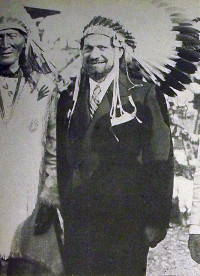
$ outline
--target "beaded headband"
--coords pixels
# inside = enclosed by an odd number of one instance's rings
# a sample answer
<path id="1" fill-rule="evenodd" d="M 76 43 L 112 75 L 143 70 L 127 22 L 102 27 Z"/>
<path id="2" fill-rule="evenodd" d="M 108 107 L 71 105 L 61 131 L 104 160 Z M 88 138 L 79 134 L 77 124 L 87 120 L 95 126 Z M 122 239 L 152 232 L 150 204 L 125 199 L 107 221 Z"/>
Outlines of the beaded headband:
<path id="1" fill-rule="evenodd" d="M 87 28 L 83 33 L 83 38 L 87 37 L 87 36 L 95 34 L 99 35 L 103 35 L 107 36 L 111 38 L 115 38 L 117 40 L 122 43 L 125 42 L 125 38 L 120 34 L 115 31 L 111 28 L 107 26 L 99 25 L 95 25 Z"/>
<path id="2" fill-rule="evenodd" d="M 15 19 L 11 18 L 0 17 L 0 31 L 10 29 L 16 29 L 22 31 L 24 33 L 28 34 L 29 30 L 28 29 L 23 22 L 20 21 Z"/>

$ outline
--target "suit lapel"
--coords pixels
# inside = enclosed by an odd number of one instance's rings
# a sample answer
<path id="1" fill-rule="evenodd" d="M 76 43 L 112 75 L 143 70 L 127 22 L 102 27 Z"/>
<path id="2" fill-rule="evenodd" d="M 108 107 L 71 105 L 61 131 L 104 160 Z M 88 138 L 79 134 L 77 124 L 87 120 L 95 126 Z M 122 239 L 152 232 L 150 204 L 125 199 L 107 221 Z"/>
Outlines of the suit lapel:
<path id="1" fill-rule="evenodd" d="M 79 94 L 75 110 L 72 116 L 72 122 L 70 127 L 70 131 L 72 134 L 73 140 L 82 139 L 87 132 L 91 132 L 97 121 L 106 116 L 107 120 L 101 120 L 104 125 L 110 123 L 110 111 L 112 103 L 113 91 L 113 81 L 111 84 L 108 89 L 108 90 L 98 108 L 92 120 L 90 119 L 89 108 L 89 97 L 90 91 L 89 84 L 89 80 L 88 76 L 83 75 L 80 86 Z M 119 85 L 121 102 L 123 107 L 125 111 L 129 112 L 133 112 L 133 108 L 130 103 L 128 97 L 131 93 L 128 89 L 131 85 L 127 78 L 127 76 L 120 71 Z M 139 80 L 134 80 L 134 83 L 138 84 L 143 83 Z"/>
<path id="2" fill-rule="evenodd" d="M 83 75 L 81 81 L 80 87 L 79 89 L 79 93 L 75 109 L 73 114 L 72 115 L 70 124 L 69 129 L 69 134 L 68 136 L 73 140 L 79 139 L 77 140 L 79 140 L 83 138 L 86 131 L 90 122 L 89 109 L 89 78 Z"/>

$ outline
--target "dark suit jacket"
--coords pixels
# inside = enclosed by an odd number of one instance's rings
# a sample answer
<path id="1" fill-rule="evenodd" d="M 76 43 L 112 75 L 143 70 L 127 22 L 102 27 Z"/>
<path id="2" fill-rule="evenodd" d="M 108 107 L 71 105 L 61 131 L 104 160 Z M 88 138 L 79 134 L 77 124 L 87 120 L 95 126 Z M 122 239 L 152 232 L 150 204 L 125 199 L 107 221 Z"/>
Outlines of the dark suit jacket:
<path id="1" fill-rule="evenodd" d="M 145 223 L 155 227 L 164 228 L 168 227 L 171 204 L 171 200 L 173 184 L 173 173 L 172 150 L 170 132 L 168 121 L 168 116 L 164 96 L 155 92 L 155 88 L 152 84 L 144 83 L 142 87 L 138 87 L 128 90 L 130 84 L 125 75 L 120 74 L 120 94 L 124 110 L 133 112 L 127 97 L 131 94 L 137 108 L 137 116 L 142 122 L 141 124 L 135 119 L 113 127 L 111 126 L 109 113 L 112 99 L 112 84 L 93 118 L 90 122 L 88 105 L 89 89 L 89 81 L 87 76 L 82 76 L 78 100 L 73 114 L 70 119 L 69 112 L 72 108 L 72 92 L 74 88 L 74 82 L 69 86 L 67 91 L 62 93 L 58 104 L 57 133 L 57 151 L 58 181 L 61 199 L 61 206 L 64 218 L 70 216 L 70 208 L 67 208 L 77 192 L 82 196 L 86 196 L 85 201 L 88 202 L 87 193 L 91 193 L 91 198 L 96 198 L 101 194 L 101 208 L 103 208 L 102 200 L 107 197 L 107 202 L 104 207 L 107 209 L 109 201 L 117 201 L 118 205 L 121 199 L 119 195 L 124 193 L 124 198 L 127 198 L 128 194 L 134 194 L 134 200 L 143 203 L 140 212 L 140 216 L 144 216 Z M 91 201 L 91 206 L 98 212 L 98 205 Z M 134 210 L 137 204 L 135 202 L 133 206 Z M 81 197 L 76 200 L 82 200 Z"/>
<path id="2" fill-rule="evenodd" d="M 107 272 L 127 268 L 136 269 L 136 275 L 140 275 L 138 269 L 144 269 L 148 250 L 143 233 L 146 226 L 151 226 L 163 229 L 168 228 L 173 184 L 173 156 L 167 110 L 164 96 L 149 83 L 142 83 L 143 87 L 138 87 L 128 90 L 130 84 L 125 76 L 121 72 L 119 85 L 121 99 L 124 110 L 131 113 L 133 109 L 127 96 L 131 95 L 137 108 L 137 116 L 143 123 L 138 122 L 137 118 L 115 126 L 111 126 L 110 111 L 112 100 L 112 83 L 99 106 L 92 120 L 89 115 L 89 80 L 87 76 L 82 75 L 77 102 L 72 116 L 70 116 L 73 105 L 72 97 L 74 89 L 74 82 L 61 94 L 58 105 L 57 120 L 57 154 L 58 186 L 60 194 L 62 216 L 64 220 L 65 238 L 64 261 L 67 261 L 66 270 L 74 273 L 82 271 L 87 274 L 89 266 L 91 272 Z M 127 260 L 126 264 L 121 260 Z M 118 262 L 119 266 L 114 262 Z"/>

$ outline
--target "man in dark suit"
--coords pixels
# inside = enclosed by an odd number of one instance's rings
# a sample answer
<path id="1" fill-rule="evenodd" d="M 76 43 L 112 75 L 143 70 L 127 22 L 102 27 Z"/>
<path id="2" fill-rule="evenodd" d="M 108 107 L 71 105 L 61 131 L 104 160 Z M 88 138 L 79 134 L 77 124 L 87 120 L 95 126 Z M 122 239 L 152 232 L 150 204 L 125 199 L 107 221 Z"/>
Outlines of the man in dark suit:
<path id="1" fill-rule="evenodd" d="M 164 96 L 156 91 L 154 85 L 144 81 L 138 70 L 137 63 L 129 59 L 135 47 L 134 40 L 131 34 L 125 31 L 119 23 L 114 23 L 112 20 L 97 16 L 85 27 L 81 41 L 82 67 L 79 74 L 69 85 L 66 91 L 62 93 L 58 104 L 57 127 L 57 155 L 58 183 L 61 205 L 61 212 L 64 222 L 65 239 L 63 253 L 63 258 L 67 275 L 125 275 L 138 276 L 145 275 L 147 255 L 150 247 L 155 247 L 165 236 L 169 221 L 173 181 L 172 148 L 166 106 Z"/>

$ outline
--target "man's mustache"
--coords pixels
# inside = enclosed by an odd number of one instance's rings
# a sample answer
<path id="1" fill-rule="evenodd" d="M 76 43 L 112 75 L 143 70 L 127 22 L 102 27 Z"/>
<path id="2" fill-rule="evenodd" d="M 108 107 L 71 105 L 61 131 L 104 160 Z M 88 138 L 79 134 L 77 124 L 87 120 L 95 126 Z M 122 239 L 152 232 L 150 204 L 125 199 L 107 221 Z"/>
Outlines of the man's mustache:
<path id="1" fill-rule="evenodd" d="M 9 48 L 0 47 L 0 54 L 8 54 L 13 53 L 13 49 Z"/>
<path id="2" fill-rule="evenodd" d="M 106 63 L 108 60 L 106 58 L 102 59 L 97 58 L 95 59 L 91 59 L 91 58 L 87 60 L 88 65 L 89 64 L 93 64 L 91 65 L 95 64 L 93 65 L 97 64 Z"/>

